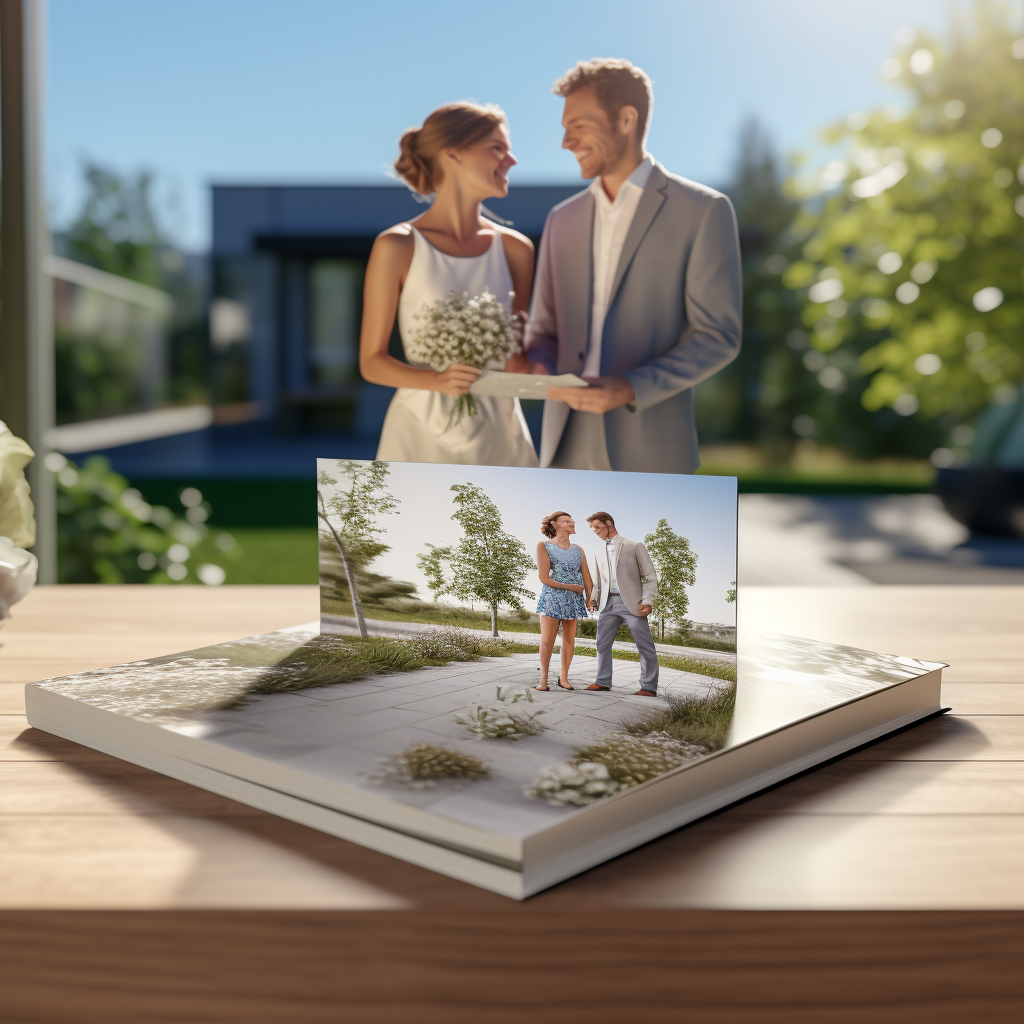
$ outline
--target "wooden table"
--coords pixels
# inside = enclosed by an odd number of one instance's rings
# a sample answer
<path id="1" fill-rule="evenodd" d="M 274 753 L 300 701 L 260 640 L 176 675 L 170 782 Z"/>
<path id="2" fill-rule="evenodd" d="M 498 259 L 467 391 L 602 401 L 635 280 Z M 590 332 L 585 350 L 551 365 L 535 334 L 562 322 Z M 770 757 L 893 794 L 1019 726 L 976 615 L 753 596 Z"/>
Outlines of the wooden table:
<path id="1" fill-rule="evenodd" d="M 0 1014 L 6 1022 L 281 1021 L 607 1022 L 684 1020 L 686 1010 L 706 1021 L 991 1021 L 1016 1019 L 1024 1006 L 1020 952 L 1024 943 L 1024 587 L 747 588 L 741 592 L 740 622 L 827 640 L 949 663 L 943 697 L 953 711 L 696 823 L 520 904 L 227 800 L 26 727 L 21 686 L 38 678 L 177 651 L 315 619 L 317 591 L 310 587 L 37 587 L 0 632 L 0 973 Z"/>

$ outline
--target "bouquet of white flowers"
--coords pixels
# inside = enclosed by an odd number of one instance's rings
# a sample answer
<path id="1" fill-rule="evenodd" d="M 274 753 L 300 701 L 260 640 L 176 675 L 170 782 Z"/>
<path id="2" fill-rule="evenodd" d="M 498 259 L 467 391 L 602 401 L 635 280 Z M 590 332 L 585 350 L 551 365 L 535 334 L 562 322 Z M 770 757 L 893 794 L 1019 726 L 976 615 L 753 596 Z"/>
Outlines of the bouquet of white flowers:
<path id="1" fill-rule="evenodd" d="M 414 318 L 421 323 L 407 349 L 411 361 L 427 365 L 441 373 L 454 363 L 485 369 L 502 369 L 510 357 L 520 351 L 523 327 L 520 318 L 511 312 L 486 288 L 481 295 L 472 297 L 466 292 L 460 297 L 453 296 L 426 305 Z M 478 410 L 473 396 L 467 393 L 458 398 L 453 407 L 448 426 L 458 423 L 466 412 L 474 416 Z"/>

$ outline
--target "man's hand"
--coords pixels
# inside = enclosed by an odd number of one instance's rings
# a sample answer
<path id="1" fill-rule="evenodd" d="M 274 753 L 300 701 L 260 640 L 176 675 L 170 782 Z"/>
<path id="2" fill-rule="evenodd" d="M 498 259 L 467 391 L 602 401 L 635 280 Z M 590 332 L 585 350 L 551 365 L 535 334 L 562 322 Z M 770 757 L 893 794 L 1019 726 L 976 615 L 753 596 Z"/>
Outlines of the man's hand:
<path id="1" fill-rule="evenodd" d="M 648 616 L 652 611 L 652 605 L 646 604 L 641 603 L 638 607 L 638 615 L 642 617 Z"/>
<path id="2" fill-rule="evenodd" d="M 591 386 L 587 388 L 549 388 L 547 397 L 552 400 L 562 401 L 577 411 L 602 414 L 635 401 L 635 393 L 629 381 L 624 378 L 612 377 L 600 377 L 598 378 L 584 378 Z"/>

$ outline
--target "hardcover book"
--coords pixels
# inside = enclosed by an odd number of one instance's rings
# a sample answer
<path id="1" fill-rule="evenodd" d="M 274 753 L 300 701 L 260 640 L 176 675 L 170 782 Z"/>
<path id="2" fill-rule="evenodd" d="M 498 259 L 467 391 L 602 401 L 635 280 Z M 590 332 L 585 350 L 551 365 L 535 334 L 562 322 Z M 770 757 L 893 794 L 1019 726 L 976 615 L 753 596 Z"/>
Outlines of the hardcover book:
<path id="1" fill-rule="evenodd" d="M 938 711 L 941 665 L 792 638 L 760 635 L 736 637 L 736 480 L 724 478 L 323 460 L 319 466 L 321 621 L 174 655 L 29 684 L 25 693 L 31 725 L 368 847 L 520 899 L 823 761 Z"/>

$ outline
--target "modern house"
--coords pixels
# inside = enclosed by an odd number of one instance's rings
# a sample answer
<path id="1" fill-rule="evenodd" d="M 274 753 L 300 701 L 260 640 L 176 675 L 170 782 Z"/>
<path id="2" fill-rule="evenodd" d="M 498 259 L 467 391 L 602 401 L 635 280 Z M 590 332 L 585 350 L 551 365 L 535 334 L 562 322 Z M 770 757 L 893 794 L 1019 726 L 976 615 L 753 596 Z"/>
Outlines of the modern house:
<path id="1" fill-rule="evenodd" d="M 247 403 L 252 411 L 274 419 L 286 433 L 340 433 L 374 437 L 378 433 L 391 391 L 362 382 L 358 373 L 358 345 L 363 275 L 373 240 L 384 228 L 420 214 L 424 208 L 405 186 L 362 186 L 214 185 L 212 192 L 213 232 L 211 257 L 212 287 L 210 318 L 214 396 L 218 404 Z M 508 197 L 487 204 L 488 210 L 538 242 L 549 209 L 580 189 L 580 185 L 552 186 L 513 186 Z M 402 355 L 397 333 L 392 339 L 393 355 Z"/>

